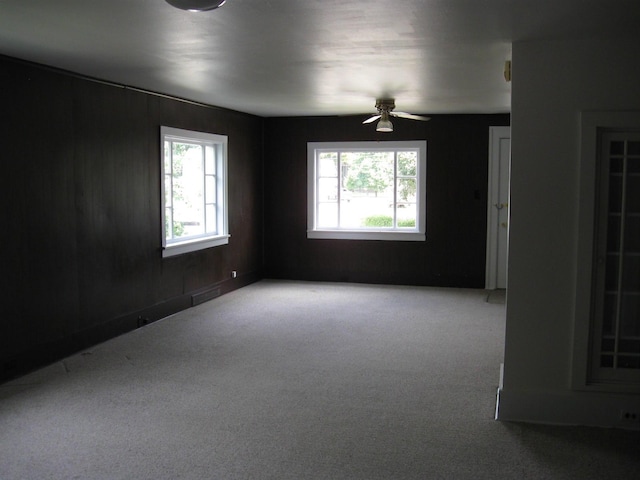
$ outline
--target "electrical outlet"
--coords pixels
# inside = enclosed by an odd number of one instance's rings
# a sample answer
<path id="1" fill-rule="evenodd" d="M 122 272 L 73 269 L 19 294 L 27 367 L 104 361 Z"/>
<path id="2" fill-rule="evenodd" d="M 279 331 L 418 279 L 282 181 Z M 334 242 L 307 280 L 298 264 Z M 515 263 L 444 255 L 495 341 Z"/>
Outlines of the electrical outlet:
<path id="1" fill-rule="evenodd" d="M 640 413 L 635 411 L 625 410 L 620 410 L 619 417 L 620 421 L 625 423 L 632 424 L 640 424 Z"/>
<path id="2" fill-rule="evenodd" d="M 141 316 L 139 316 L 137 320 L 137 327 L 139 328 L 148 324 L 149 323 L 149 319 L 145 317 Z"/>
<path id="3" fill-rule="evenodd" d="M 231 278 L 236 278 L 237 276 L 237 270 L 236 272 L 235 270 L 231 272 Z"/>

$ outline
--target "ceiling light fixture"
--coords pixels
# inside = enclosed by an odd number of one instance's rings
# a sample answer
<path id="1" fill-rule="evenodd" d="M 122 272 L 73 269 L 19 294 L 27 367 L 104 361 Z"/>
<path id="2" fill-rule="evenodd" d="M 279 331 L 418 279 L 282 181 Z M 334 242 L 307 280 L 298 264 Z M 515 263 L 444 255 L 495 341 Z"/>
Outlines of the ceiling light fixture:
<path id="1" fill-rule="evenodd" d="M 382 111 L 380 120 L 377 125 L 376 127 L 376 131 L 381 132 L 392 132 L 393 130 L 393 125 L 389 118 L 389 114 L 388 111 Z"/>
<path id="2" fill-rule="evenodd" d="M 226 0 L 166 0 L 166 2 L 175 7 L 179 9 L 185 10 L 193 12 L 197 12 L 213 10 L 218 8 L 225 4 Z"/>
<path id="3" fill-rule="evenodd" d="M 418 115 L 416 115 L 404 112 L 394 112 L 395 106 L 395 100 L 387 98 L 388 99 L 377 99 L 375 106 L 378 112 L 378 114 L 372 116 L 362 122 L 364 124 L 368 124 L 374 122 L 379 119 L 379 121 L 376 127 L 376 131 L 381 132 L 393 132 L 393 125 L 390 120 L 390 117 L 399 117 L 414 120 L 427 121 L 431 118 Z"/>

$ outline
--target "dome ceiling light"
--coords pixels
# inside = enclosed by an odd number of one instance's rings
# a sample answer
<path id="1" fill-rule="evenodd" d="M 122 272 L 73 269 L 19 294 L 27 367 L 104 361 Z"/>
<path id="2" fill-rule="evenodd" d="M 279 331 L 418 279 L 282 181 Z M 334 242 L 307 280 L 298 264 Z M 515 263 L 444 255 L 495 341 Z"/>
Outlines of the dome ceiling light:
<path id="1" fill-rule="evenodd" d="M 376 131 L 381 132 L 392 132 L 393 130 L 393 125 L 391 121 L 389 119 L 389 114 L 386 110 L 381 112 L 380 120 L 377 125 L 376 127 Z"/>
<path id="2" fill-rule="evenodd" d="M 166 2 L 175 7 L 179 9 L 185 10 L 193 12 L 197 12 L 213 10 L 218 8 L 225 4 L 226 0 L 166 0 Z"/>

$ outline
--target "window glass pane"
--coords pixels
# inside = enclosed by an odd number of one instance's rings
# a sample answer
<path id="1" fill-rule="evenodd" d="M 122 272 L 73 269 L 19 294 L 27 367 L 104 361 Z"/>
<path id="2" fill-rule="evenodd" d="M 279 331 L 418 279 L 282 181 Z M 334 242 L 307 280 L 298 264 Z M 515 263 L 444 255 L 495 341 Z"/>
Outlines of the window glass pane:
<path id="1" fill-rule="evenodd" d="M 640 253 L 640 215 L 627 215 L 625 225 L 625 251 L 629 252 Z M 619 222 L 619 216 L 618 218 L 618 224 Z"/>
<path id="2" fill-rule="evenodd" d="M 165 140 L 164 145 L 164 170 L 165 174 L 170 175 L 172 170 L 171 163 L 171 142 Z"/>
<path id="3" fill-rule="evenodd" d="M 622 176 L 611 176 L 609 184 L 609 212 L 619 213 L 621 212 L 622 204 Z"/>
<path id="4" fill-rule="evenodd" d="M 640 356 L 632 356 L 620 355 L 618 358 L 618 368 L 640 369 Z"/>
<path id="5" fill-rule="evenodd" d="M 611 141 L 610 144 L 610 154 L 613 155 L 623 155 L 624 153 L 624 141 Z"/>
<path id="6" fill-rule="evenodd" d="M 174 223 L 179 222 L 183 227 L 179 230 L 180 235 L 174 235 L 175 238 L 204 234 L 204 213 L 203 209 L 204 199 L 204 189 L 202 180 L 203 170 L 202 147 L 197 145 L 173 142 L 173 208 Z"/>
<path id="7" fill-rule="evenodd" d="M 627 153 L 630 155 L 640 155 L 640 141 L 629 141 L 628 144 L 627 149 Z"/>
<path id="8" fill-rule="evenodd" d="M 640 321 L 637 320 L 640 318 L 640 296 L 637 291 L 632 293 L 622 293 L 621 316 L 620 335 L 627 337 L 635 337 L 640 338 Z"/>
<path id="9" fill-rule="evenodd" d="M 609 215 L 607 227 L 607 252 L 618 252 L 620 249 L 620 225 L 621 219 L 620 215 Z"/>
<path id="10" fill-rule="evenodd" d="M 320 177 L 337 177 L 338 175 L 337 167 L 338 163 L 338 156 L 336 152 L 323 152 L 319 154 L 318 165 L 318 173 Z"/>
<path id="11" fill-rule="evenodd" d="M 345 152 L 342 154 L 343 176 L 343 186 L 350 191 L 362 195 L 367 195 L 377 197 L 388 193 L 389 188 L 393 186 L 393 162 L 394 156 L 393 152 Z"/>
<path id="12" fill-rule="evenodd" d="M 640 340 L 632 339 L 621 339 L 619 343 L 619 352 L 629 353 L 640 354 Z"/>
<path id="13" fill-rule="evenodd" d="M 398 162 L 397 171 L 399 176 L 417 176 L 417 152 L 398 152 Z"/>
<path id="14" fill-rule="evenodd" d="M 171 239 L 175 235 L 174 233 L 174 229 L 169 226 L 173 224 L 172 216 L 172 212 L 171 208 L 166 208 L 165 211 L 165 230 L 167 239 Z"/>
<path id="15" fill-rule="evenodd" d="M 605 289 L 610 291 L 613 290 L 617 290 L 618 284 L 618 270 L 619 255 L 615 254 L 609 254 L 606 256 L 605 277 Z"/>
<path id="16" fill-rule="evenodd" d="M 343 228 L 373 228 L 373 229 L 393 227 L 393 205 L 392 196 L 388 194 L 377 196 L 370 194 L 365 194 L 357 193 L 345 199 L 344 195 L 340 207 L 340 226 Z"/>
<path id="17" fill-rule="evenodd" d="M 355 199 L 356 200 L 346 199 L 342 200 L 340 208 L 340 226 L 343 228 L 359 228 L 364 227 L 363 208 L 360 197 Z"/>
<path id="18" fill-rule="evenodd" d="M 205 226 L 204 222 L 204 218 L 194 219 L 185 221 L 181 221 L 183 228 L 183 232 L 182 236 L 197 236 L 201 235 L 205 232 L 204 228 Z M 202 217 L 203 213 L 199 212 Z"/>
<path id="19" fill-rule="evenodd" d="M 613 335 L 615 328 L 615 321 L 617 305 L 617 300 L 618 296 L 614 293 L 606 293 L 604 299 L 603 323 L 602 334 L 605 335 Z"/>
<path id="20" fill-rule="evenodd" d="M 207 145 L 205 153 L 206 153 L 205 164 L 205 174 L 210 175 L 216 175 L 215 149 L 212 145 Z"/>
<path id="21" fill-rule="evenodd" d="M 627 178 L 626 197 L 626 210 L 628 213 L 632 213 L 636 214 L 640 213 L 640 176 L 633 176 L 629 175 Z"/>
<path id="22" fill-rule="evenodd" d="M 205 201 L 207 203 L 215 203 L 216 199 L 215 177 L 208 174 L 205 178 L 205 194 L 206 192 Z"/>
<path id="23" fill-rule="evenodd" d="M 342 190 L 341 215 L 341 226 L 348 228 L 388 228 L 393 226 L 393 208 L 394 204 L 393 193 L 393 173 L 394 152 L 343 152 L 341 156 Z"/>
<path id="24" fill-rule="evenodd" d="M 335 203 L 322 203 L 318 205 L 317 218 L 317 227 L 322 228 L 329 228 L 338 226 L 338 206 L 337 202 Z"/>
<path id="25" fill-rule="evenodd" d="M 206 233 L 217 233 L 217 223 L 216 206 L 210 204 L 206 206 Z"/>
<path id="26" fill-rule="evenodd" d="M 611 158 L 609 167 L 611 173 L 622 173 L 623 171 L 623 167 L 624 163 L 623 158 Z"/>
<path id="27" fill-rule="evenodd" d="M 171 207 L 173 203 L 172 198 L 172 190 L 171 192 L 172 184 L 172 176 L 170 175 L 165 175 L 165 206 L 170 207 Z"/>
<path id="28" fill-rule="evenodd" d="M 611 355 L 602 355 L 601 358 L 601 367 L 605 368 L 609 368 L 613 367 L 613 356 Z"/>
<path id="29" fill-rule="evenodd" d="M 640 292 L 640 257 L 634 251 L 630 254 L 624 254 L 624 264 L 622 272 L 622 282 L 621 289 L 624 291 Z"/>
<path id="30" fill-rule="evenodd" d="M 400 228 L 416 228 L 417 211 L 416 204 L 399 204 L 396 211 L 397 221 L 397 226 Z"/>
<path id="31" fill-rule="evenodd" d="M 602 351 L 605 352 L 613 352 L 615 349 L 615 339 L 613 338 L 603 338 L 601 346 Z"/>
<path id="32" fill-rule="evenodd" d="M 338 198 L 338 178 L 320 178 L 318 182 L 318 202 L 337 202 Z"/>
<path id="33" fill-rule="evenodd" d="M 382 214 L 378 212 L 370 212 L 372 213 L 363 218 L 362 223 L 362 227 L 374 229 L 387 228 L 393 228 L 393 217 L 389 214 Z"/>
<path id="34" fill-rule="evenodd" d="M 404 179 L 398 179 L 397 197 L 398 207 L 402 204 L 411 203 L 415 203 L 416 199 L 417 185 L 416 179 L 412 178 L 406 178 Z"/>

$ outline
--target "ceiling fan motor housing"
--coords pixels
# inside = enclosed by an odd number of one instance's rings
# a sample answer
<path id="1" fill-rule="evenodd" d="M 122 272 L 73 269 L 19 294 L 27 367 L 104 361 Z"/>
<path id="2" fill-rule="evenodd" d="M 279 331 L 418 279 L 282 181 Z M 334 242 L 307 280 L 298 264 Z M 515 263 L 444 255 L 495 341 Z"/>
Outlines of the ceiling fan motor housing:
<path id="1" fill-rule="evenodd" d="M 395 99 L 378 99 L 377 98 L 375 106 L 379 113 L 386 112 L 391 112 L 395 107 Z"/>

